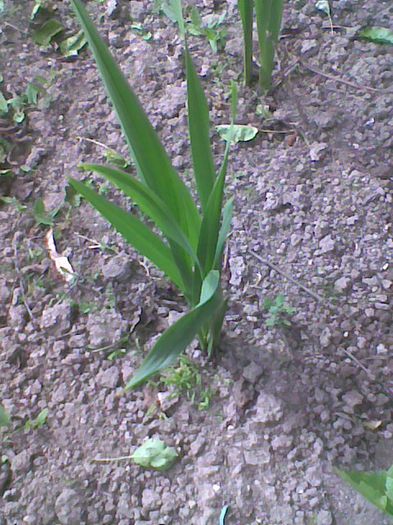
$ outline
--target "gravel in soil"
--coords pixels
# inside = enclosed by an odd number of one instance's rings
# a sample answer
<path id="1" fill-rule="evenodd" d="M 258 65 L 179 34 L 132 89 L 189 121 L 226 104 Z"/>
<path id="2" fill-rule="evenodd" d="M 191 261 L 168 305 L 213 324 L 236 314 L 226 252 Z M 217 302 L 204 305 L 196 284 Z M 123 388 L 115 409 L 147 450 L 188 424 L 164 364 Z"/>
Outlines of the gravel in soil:
<path id="1" fill-rule="evenodd" d="M 1 275 L 0 280 L 0 400 L 13 419 L 12 431 L 2 435 L 1 456 L 7 458 L 0 470 L 0 523 L 5 525 L 158 524 L 217 524 L 222 506 L 230 505 L 227 524 L 300 525 L 363 525 L 389 523 L 384 517 L 338 479 L 332 466 L 357 469 L 387 468 L 393 463 L 392 384 L 392 280 L 392 49 L 355 39 L 355 30 L 363 25 L 388 26 L 393 10 L 389 2 L 342 0 L 333 3 L 334 34 L 313 2 L 287 2 L 273 95 L 262 101 L 270 113 L 256 111 L 260 101 L 254 89 L 241 89 L 238 121 L 261 129 L 255 141 L 233 147 L 227 193 L 235 196 L 235 214 L 224 276 L 230 301 L 221 352 L 214 363 L 208 363 L 195 345 L 187 353 L 201 367 L 204 380 L 214 393 L 209 411 L 200 411 L 184 396 L 170 399 L 163 385 L 152 385 L 123 395 L 123 386 L 141 360 L 144 347 L 185 309 L 182 301 L 158 271 L 148 265 L 84 202 L 70 204 L 67 176 L 78 176 L 77 165 L 84 161 L 104 161 L 104 144 L 127 157 L 126 148 L 88 52 L 68 61 L 54 49 L 40 50 L 25 33 L 33 2 L 13 7 L 0 38 L 3 51 L 0 62 L 7 92 L 21 92 L 36 75 L 54 79 L 48 89 L 51 105 L 28 110 L 31 150 L 24 162 L 27 168 L 16 177 L 6 192 L 28 208 L 24 212 L 11 203 L 0 208 Z M 152 14 L 151 1 L 89 3 L 89 7 L 170 153 L 176 167 L 183 172 L 190 169 L 181 43 L 170 20 Z M 213 55 L 204 39 L 192 39 L 190 48 L 209 100 L 214 125 L 229 122 L 228 83 L 241 72 L 241 35 L 234 1 L 219 3 L 206 0 L 196 3 L 204 16 L 216 9 L 227 12 L 228 38 L 224 54 Z M 147 471 L 127 460 L 101 462 L 96 460 L 130 455 L 148 437 L 157 437 L 177 449 L 182 459 L 167 473 Z M 32 205 L 41 197 L 48 211 L 62 207 L 54 219 L 54 232 L 59 252 L 68 257 L 78 277 L 71 288 L 60 279 L 48 258 L 45 242 L 46 227 L 37 224 Z M 295 311 L 288 324 L 278 322 L 268 329 L 264 300 L 281 295 Z M 66 28 L 78 29 L 67 4 L 58 5 L 57 14 Z M 46 425 L 26 431 L 22 425 L 48 408 Z M 130 28 L 128 13 L 153 35 L 149 42 Z M 98 179 L 93 179 L 96 186 L 123 205 L 130 205 Z M 223 145 L 214 135 L 216 158 L 222 159 Z M 127 355 L 110 360 L 107 356 L 124 347 Z"/>

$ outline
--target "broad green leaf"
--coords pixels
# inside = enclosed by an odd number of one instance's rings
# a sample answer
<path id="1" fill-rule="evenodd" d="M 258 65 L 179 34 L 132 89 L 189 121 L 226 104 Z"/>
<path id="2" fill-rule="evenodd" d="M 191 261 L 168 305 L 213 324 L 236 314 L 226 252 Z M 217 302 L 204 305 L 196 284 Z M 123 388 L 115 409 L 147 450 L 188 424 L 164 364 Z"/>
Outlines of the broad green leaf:
<path id="1" fill-rule="evenodd" d="M 103 81 L 116 112 L 137 168 L 138 174 L 142 179 L 167 205 L 172 211 L 182 229 L 189 238 L 192 245 L 196 246 L 199 233 L 200 219 L 197 209 L 187 188 L 174 169 L 159 139 L 157 134 L 147 117 L 137 98 L 90 19 L 85 8 L 80 0 L 72 0 L 73 7 L 81 24 L 96 62 Z"/>
<path id="2" fill-rule="evenodd" d="M 251 85 L 252 73 L 252 62 L 253 40 L 253 1 L 247 0 L 238 0 L 238 8 L 240 13 L 243 31 L 243 50 L 244 72 L 244 81 L 247 86 Z"/>
<path id="3" fill-rule="evenodd" d="M 232 143 L 244 142 L 249 141 L 254 139 L 258 132 L 258 128 L 252 126 L 242 125 L 237 125 L 233 125 L 233 130 Z M 216 128 L 221 138 L 227 142 L 230 142 L 230 137 L 231 125 L 217 125 Z"/>
<path id="4" fill-rule="evenodd" d="M 33 40 L 36 44 L 45 48 L 49 47 L 50 44 L 53 38 L 64 30 L 63 26 L 58 20 L 54 19 L 50 19 L 44 23 L 41 27 L 35 30 L 32 35 Z"/>
<path id="5" fill-rule="evenodd" d="M 93 164 L 83 164 L 81 168 L 89 171 L 93 171 L 102 175 L 109 181 L 114 184 L 136 203 L 147 216 L 154 221 L 156 225 L 167 238 L 177 243 L 186 251 L 196 264 L 198 264 L 196 254 L 185 235 L 178 225 L 173 215 L 164 202 L 152 191 L 149 188 L 127 173 L 110 167 Z"/>
<path id="6" fill-rule="evenodd" d="M 4 12 L 5 8 L 4 0 L 0 0 L 0 14 Z"/>
<path id="7" fill-rule="evenodd" d="M 207 101 L 198 76 L 195 69 L 190 55 L 186 45 L 185 57 L 187 80 L 188 102 L 188 117 L 190 138 L 195 179 L 203 210 L 205 211 L 215 180 L 215 168 L 211 149 L 210 136 L 209 111 Z"/>
<path id="8" fill-rule="evenodd" d="M 120 154 L 114 150 L 108 148 L 105 152 L 105 157 L 107 162 L 112 165 L 118 167 L 116 168 L 124 169 L 128 168 L 130 166 L 130 162 L 126 159 Z"/>
<path id="9" fill-rule="evenodd" d="M 379 27 L 369 27 L 364 29 L 359 32 L 359 37 L 365 40 L 380 44 L 388 44 L 393 45 L 393 30 L 387 28 Z"/>
<path id="10" fill-rule="evenodd" d="M 37 224 L 38 225 L 53 226 L 54 222 L 53 216 L 51 214 L 46 211 L 45 206 L 43 200 L 40 198 L 35 201 L 35 202 L 33 206 L 33 212 L 34 218 Z"/>
<path id="11" fill-rule="evenodd" d="M 107 200 L 86 185 L 74 179 L 69 180 L 70 185 L 95 207 L 99 212 L 124 238 L 128 242 L 142 255 L 149 259 L 160 269 L 165 273 L 174 284 L 184 291 L 184 286 L 170 250 L 167 245 L 146 226 L 131 214 L 126 212 L 117 206 Z"/>
<path id="12" fill-rule="evenodd" d="M 348 483 L 369 501 L 382 511 L 389 515 L 393 516 L 393 502 L 389 500 L 386 494 L 386 485 L 387 473 L 384 471 L 368 472 L 346 471 L 335 469 L 337 473 L 342 479 Z"/>
<path id="13" fill-rule="evenodd" d="M 4 409 L 3 405 L 0 404 L 0 428 L 2 427 L 6 427 L 10 425 L 11 420 L 10 416 L 6 410 Z"/>
<path id="14" fill-rule="evenodd" d="M 38 95 L 39 95 L 41 91 L 42 90 L 33 83 L 31 81 L 26 88 L 26 93 L 27 101 L 29 104 L 36 105 L 38 101 Z"/>
<path id="15" fill-rule="evenodd" d="M 175 462 L 178 458 L 178 454 L 174 448 L 168 447 L 165 443 L 158 439 L 154 439 L 150 438 L 144 442 L 141 446 L 137 448 L 131 457 L 135 463 L 145 468 L 149 468 L 160 471 L 165 471 L 172 467 Z"/>
<path id="16" fill-rule="evenodd" d="M 131 380 L 126 386 L 126 390 L 132 389 L 137 387 L 162 370 L 172 365 L 197 335 L 200 330 L 216 311 L 218 298 L 216 296 L 216 292 L 219 286 L 219 281 L 220 277 L 218 271 L 211 271 L 207 276 L 203 282 L 200 301 L 198 305 L 167 329 L 157 342 Z"/>
<path id="17" fill-rule="evenodd" d="M 84 35 L 83 31 L 79 31 L 79 32 L 72 36 L 66 39 L 60 43 L 60 50 L 63 56 L 70 57 L 77 56 L 82 49 L 87 45 L 87 41 Z"/>

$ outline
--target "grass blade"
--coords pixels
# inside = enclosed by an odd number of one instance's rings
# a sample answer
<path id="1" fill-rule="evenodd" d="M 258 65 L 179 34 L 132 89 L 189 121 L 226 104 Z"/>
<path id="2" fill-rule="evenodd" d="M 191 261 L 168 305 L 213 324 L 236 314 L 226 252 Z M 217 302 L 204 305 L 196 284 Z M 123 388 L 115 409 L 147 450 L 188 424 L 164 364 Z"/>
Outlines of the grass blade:
<path id="1" fill-rule="evenodd" d="M 167 239 L 176 243 L 189 255 L 195 264 L 198 264 L 196 253 L 193 249 L 183 231 L 181 230 L 171 212 L 166 205 L 158 196 L 145 185 L 140 182 L 134 177 L 128 173 L 108 166 L 93 164 L 84 164 L 80 167 L 85 171 L 92 171 L 104 176 L 108 180 L 119 188 L 122 192 L 133 200 L 140 208 L 156 225 L 167 238 Z M 193 270 L 190 266 L 189 271 Z"/>
<path id="2" fill-rule="evenodd" d="M 238 0 L 238 7 L 241 18 L 243 30 L 243 47 L 244 69 L 244 81 L 246 86 L 250 86 L 252 78 L 252 61 L 253 39 L 253 4 L 254 0 Z"/>
<path id="3" fill-rule="evenodd" d="M 99 212 L 124 238 L 128 242 L 142 255 L 148 258 L 160 269 L 168 276 L 170 280 L 184 292 L 185 286 L 175 263 L 171 252 L 167 245 L 145 225 L 131 214 L 126 212 L 117 206 L 110 202 L 86 185 L 74 179 L 70 179 L 69 182 L 71 186 L 96 208 Z"/>
<path id="4" fill-rule="evenodd" d="M 182 229 L 196 245 L 201 220 L 189 191 L 175 171 L 155 131 L 137 98 L 90 19 L 85 8 L 80 0 L 71 0 L 73 6 L 95 59 L 101 76 L 117 115 L 138 170 L 138 174 L 142 179 L 167 205 L 172 211 Z"/>
<path id="5" fill-rule="evenodd" d="M 190 138 L 195 179 L 202 206 L 203 212 L 206 209 L 209 197 L 215 181 L 216 176 L 210 140 L 210 129 L 208 104 L 202 87 L 186 45 L 185 57 L 187 82 L 188 100 L 188 117 Z"/>
<path id="6" fill-rule="evenodd" d="M 215 312 L 217 305 L 217 301 L 216 292 L 219 286 L 219 272 L 213 271 L 208 274 L 203 283 L 200 302 L 196 307 L 182 317 L 168 329 L 163 334 L 148 355 L 139 369 L 131 380 L 126 386 L 126 390 L 135 388 L 163 369 L 171 366 L 196 336 L 199 331 Z"/>

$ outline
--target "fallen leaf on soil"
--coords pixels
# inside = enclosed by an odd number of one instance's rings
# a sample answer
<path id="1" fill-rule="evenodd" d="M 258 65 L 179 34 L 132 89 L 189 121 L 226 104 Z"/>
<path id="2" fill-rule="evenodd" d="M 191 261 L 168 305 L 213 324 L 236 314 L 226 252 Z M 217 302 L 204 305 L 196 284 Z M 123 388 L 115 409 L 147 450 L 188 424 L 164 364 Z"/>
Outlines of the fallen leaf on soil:
<path id="1" fill-rule="evenodd" d="M 233 134 L 232 143 L 245 142 L 254 139 L 258 132 L 258 128 L 252 126 L 242 125 L 233 125 Z M 230 133 L 231 125 L 217 125 L 216 128 L 218 133 L 222 139 L 228 142 L 230 137 Z"/>
<path id="2" fill-rule="evenodd" d="M 369 27 L 364 29 L 359 32 L 359 37 L 365 40 L 380 44 L 388 44 L 393 45 L 393 31 L 387 28 L 379 27 Z"/>
<path id="3" fill-rule="evenodd" d="M 165 443 L 158 439 L 149 439 L 139 447 L 138 447 L 132 455 L 134 462 L 143 467 L 147 468 L 151 468 L 155 470 L 162 471 L 168 470 L 178 458 L 178 454 L 174 448 L 168 447 Z"/>
<path id="4" fill-rule="evenodd" d="M 382 425 L 382 421 L 378 420 L 372 420 L 364 422 L 364 427 L 368 429 L 369 430 L 376 430 Z"/>
<path id="5" fill-rule="evenodd" d="M 54 262 L 55 267 L 57 271 L 61 276 L 64 281 L 68 282 L 72 281 L 75 276 L 75 273 L 67 257 L 59 255 L 57 251 L 53 234 L 53 229 L 50 229 L 46 235 L 46 243 L 49 254 L 50 259 Z"/>

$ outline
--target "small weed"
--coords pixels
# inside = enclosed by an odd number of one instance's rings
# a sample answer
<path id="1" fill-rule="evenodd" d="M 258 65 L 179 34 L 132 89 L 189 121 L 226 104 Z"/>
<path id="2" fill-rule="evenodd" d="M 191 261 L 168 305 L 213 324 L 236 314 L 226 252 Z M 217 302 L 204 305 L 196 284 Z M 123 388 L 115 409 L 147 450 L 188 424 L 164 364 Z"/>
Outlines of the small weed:
<path id="1" fill-rule="evenodd" d="M 3 406 L 3 405 L 0 404 L 0 428 L 5 427 L 9 427 L 11 420 L 10 416 Z"/>
<path id="2" fill-rule="evenodd" d="M 197 8 L 194 5 L 191 10 L 190 20 L 186 25 L 187 32 L 194 36 L 201 36 L 207 38 L 208 41 L 214 53 L 222 50 L 225 48 L 227 33 L 227 29 L 222 27 L 226 14 L 219 15 L 209 15 L 203 20 Z"/>
<path id="3" fill-rule="evenodd" d="M 42 428 L 47 422 L 47 418 L 49 413 L 48 409 L 43 409 L 38 415 L 35 419 L 28 420 L 24 425 L 24 430 L 27 432 L 31 430 L 36 430 Z"/>
<path id="4" fill-rule="evenodd" d="M 9 197 L 4 196 L 0 197 L 0 202 L 13 206 L 19 214 L 20 213 L 25 212 L 27 208 L 25 205 L 21 204 L 19 200 L 18 199 L 14 197 Z"/>
<path id="5" fill-rule="evenodd" d="M 46 211 L 44 203 L 42 199 L 37 199 L 33 206 L 32 212 L 37 226 L 42 225 L 46 226 L 53 227 L 54 225 L 55 218 L 59 212 L 63 204 L 51 211 Z"/>
<path id="6" fill-rule="evenodd" d="M 174 387 L 174 395 L 180 395 L 184 394 L 193 404 L 197 406 L 199 410 L 207 410 L 210 406 L 211 400 L 213 396 L 213 392 L 210 388 L 204 389 L 202 382 L 202 377 L 197 366 L 190 359 L 183 355 L 180 360 L 180 365 L 171 369 L 162 377 L 162 383 L 167 387 Z"/>
<path id="7" fill-rule="evenodd" d="M 296 313 L 296 309 L 292 307 L 285 303 L 285 296 L 280 294 L 274 299 L 269 298 L 265 299 L 263 306 L 264 310 L 268 312 L 269 317 L 266 321 L 266 325 L 270 328 L 280 326 L 291 326 L 291 322 L 289 318 Z"/>
<path id="8" fill-rule="evenodd" d="M 143 40 L 147 41 L 151 41 L 153 36 L 151 32 L 146 30 L 141 23 L 138 23 L 134 22 L 131 26 L 132 31 L 139 35 Z"/>
<path id="9" fill-rule="evenodd" d="M 26 117 L 26 113 L 30 108 L 38 106 L 41 99 L 47 102 L 48 98 L 47 88 L 51 85 L 53 79 L 47 80 L 41 76 L 37 76 L 32 81 L 28 83 L 25 91 L 21 94 L 6 98 L 0 89 L 0 116 L 5 117 L 10 117 L 17 124 L 22 123 Z M 7 149 L 6 146 L 8 146 L 2 142 L 0 152 L 3 150 L 2 156 Z"/>

